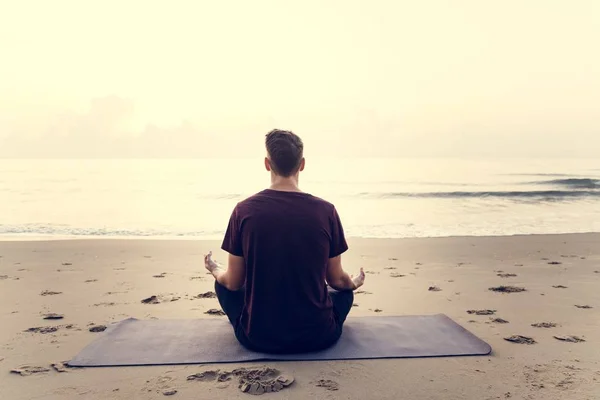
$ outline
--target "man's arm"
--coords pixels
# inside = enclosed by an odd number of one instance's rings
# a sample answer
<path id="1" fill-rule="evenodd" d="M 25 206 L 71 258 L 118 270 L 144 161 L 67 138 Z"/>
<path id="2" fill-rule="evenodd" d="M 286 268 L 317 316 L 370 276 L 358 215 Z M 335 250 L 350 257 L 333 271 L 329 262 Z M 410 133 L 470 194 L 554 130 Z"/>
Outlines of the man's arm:
<path id="1" fill-rule="evenodd" d="M 355 277 L 354 278 L 343 270 L 341 262 L 341 255 L 329 259 L 328 262 L 326 274 L 326 280 L 328 285 L 334 289 L 339 291 L 348 290 L 354 290 L 363 285 L 365 277 L 363 269 L 360 269 L 360 274 Z"/>
<path id="2" fill-rule="evenodd" d="M 229 290 L 234 291 L 241 289 L 243 287 L 245 279 L 245 265 L 244 258 L 230 254 L 228 258 L 228 264 L 227 268 L 212 260 L 212 252 L 209 252 L 209 254 L 205 256 L 205 265 L 207 269 L 213 275 L 217 282 Z"/>

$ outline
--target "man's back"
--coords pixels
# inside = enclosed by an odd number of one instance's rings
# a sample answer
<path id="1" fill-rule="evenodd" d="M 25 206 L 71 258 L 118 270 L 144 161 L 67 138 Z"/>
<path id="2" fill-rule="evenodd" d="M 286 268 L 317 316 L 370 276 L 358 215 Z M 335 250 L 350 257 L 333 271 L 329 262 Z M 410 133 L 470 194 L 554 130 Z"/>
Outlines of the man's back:
<path id="1" fill-rule="evenodd" d="M 305 351 L 326 347 L 337 339 L 340 327 L 332 309 L 332 303 L 325 283 L 328 260 L 346 251 L 347 246 L 340 220 L 333 205 L 323 200 L 305 193 L 282 191 L 267 189 L 239 203 L 232 214 L 222 248 L 230 253 L 244 258 L 246 269 L 245 294 L 245 306 L 241 316 L 241 327 L 249 345 L 259 350 L 272 352 L 296 350 Z"/>

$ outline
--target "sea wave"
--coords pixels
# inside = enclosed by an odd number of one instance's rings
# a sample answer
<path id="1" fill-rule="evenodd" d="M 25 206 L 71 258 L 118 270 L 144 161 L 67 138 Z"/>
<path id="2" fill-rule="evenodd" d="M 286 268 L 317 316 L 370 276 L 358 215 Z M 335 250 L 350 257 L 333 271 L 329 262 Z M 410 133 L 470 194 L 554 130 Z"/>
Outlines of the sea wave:
<path id="1" fill-rule="evenodd" d="M 0 225 L 0 235 L 9 236 L 13 235 L 38 236 L 79 237 L 104 237 L 108 238 L 115 237 L 178 237 L 211 238 L 222 237 L 223 231 L 185 231 L 149 229 L 119 229 L 97 228 L 84 228 L 61 225 L 28 224 L 20 225 Z"/>
<path id="2" fill-rule="evenodd" d="M 557 179 L 545 181 L 531 182 L 535 184 L 546 185 L 557 185 L 569 187 L 577 189 L 600 189 L 600 179 L 588 178 L 571 178 L 567 179 Z"/>
<path id="3" fill-rule="evenodd" d="M 447 199 L 459 199 L 463 198 L 467 199 L 471 198 L 480 199 L 488 198 L 527 199 L 560 200 L 565 200 L 575 198 L 591 198 L 600 197 L 600 191 L 577 191 L 555 190 L 545 190 L 541 191 L 464 191 L 442 192 L 386 192 L 382 193 L 368 192 L 359 193 L 359 196 L 365 198 L 383 199 L 400 198 L 424 198 Z"/>

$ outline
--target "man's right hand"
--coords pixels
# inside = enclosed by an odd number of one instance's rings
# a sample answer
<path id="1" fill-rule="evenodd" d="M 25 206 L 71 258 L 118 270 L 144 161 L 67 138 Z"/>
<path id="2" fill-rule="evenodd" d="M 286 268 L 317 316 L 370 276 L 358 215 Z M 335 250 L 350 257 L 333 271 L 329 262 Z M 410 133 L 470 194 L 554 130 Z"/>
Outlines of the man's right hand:
<path id="1" fill-rule="evenodd" d="M 355 277 L 351 276 L 351 279 L 354 285 L 354 290 L 358 289 L 360 287 L 364 284 L 365 278 L 365 274 L 362 267 L 360 269 L 360 274 Z"/>

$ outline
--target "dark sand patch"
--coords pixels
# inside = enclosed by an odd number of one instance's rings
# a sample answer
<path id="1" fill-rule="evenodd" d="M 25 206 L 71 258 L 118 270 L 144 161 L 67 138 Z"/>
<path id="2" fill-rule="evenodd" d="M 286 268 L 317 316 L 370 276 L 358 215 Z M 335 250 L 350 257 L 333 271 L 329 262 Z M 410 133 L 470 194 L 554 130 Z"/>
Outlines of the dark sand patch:
<path id="1" fill-rule="evenodd" d="M 399 260 L 396 258 L 388 258 L 388 260 L 395 261 Z"/>
<path id="2" fill-rule="evenodd" d="M 222 316 L 226 315 L 222 310 L 218 309 L 210 309 L 203 313 L 205 314 L 218 316 Z"/>
<path id="3" fill-rule="evenodd" d="M 193 276 L 189 278 L 191 279 L 189 280 L 202 280 L 205 278 L 201 276 Z"/>
<path id="4" fill-rule="evenodd" d="M 55 295 L 62 294 L 62 292 L 58 292 L 54 291 L 45 290 L 41 292 L 40 295 L 43 296 Z"/>
<path id="5" fill-rule="evenodd" d="M 96 303 L 92 305 L 96 307 L 103 306 L 113 306 L 117 304 L 114 302 L 102 302 L 100 303 Z"/>
<path id="6" fill-rule="evenodd" d="M 561 289 L 566 289 L 567 287 L 563 285 L 554 285 L 551 287 Z"/>
<path id="7" fill-rule="evenodd" d="M 96 333 L 105 331 L 108 328 L 104 325 L 95 325 L 93 326 L 92 326 L 88 329 L 90 333 L 91 332 Z"/>
<path id="8" fill-rule="evenodd" d="M 551 261 L 547 263 L 550 265 L 560 265 L 563 263 L 561 262 L 555 261 Z"/>
<path id="9" fill-rule="evenodd" d="M 332 380 L 328 380 L 322 379 L 317 381 L 315 384 L 318 387 L 322 387 L 330 391 L 337 391 L 339 388 L 339 384 Z"/>
<path id="10" fill-rule="evenodd" d="M 352 307 L 357 307 L 360 305 L 356 303 L 354 303 L 353 302 Z"/>
<path id="11" fill-rule="evenodd" d="M 96 282 L 99 280 L 95 279 L 88 279 L 90 280 L 85 280 L 84 283 L 89 283 Z"/>
<path id="12" fill-rule="evenodd" d="M 406 275 L 398 273 L 390 273 L 390 275 L 389 276 L 393 278 L 405 277 Z"/>
<path id="13" fill-rule="evenodd" d="M 442 289 L 436 286 L 430 286 L 428 289 L 428 291 L 433 291 L 438 292 L 436 291 L 441 291 Z"/>
<path id="14" fill-rule="evenodd" d="M 505 324 L 510 322 L 501 318 L 495 318 L 490 320 L 492 321 L 490 322 L 504 324 Z"/>
<path id="15" fill-rule="evenodd" d="M 553 328 L 559 326 L 555 323 L 551 322 L 538 322 L 540 323 L 535 323 L 531 324 L 532 327 L 541 328 Z"/>
<path id="16" fill-rule="evenodd" d="M 146 304 L 159 304 L 160 302 L 160 301 L 156 295 L 153 295 L 149 297 L 141 300 L 141 303 Z"/>
<path id="17" fill-rule="evenodd" d="M 166 276 L 166 272 L 162 272 L 162 273 L 155 275 L 152 276 L 155 278 L 164 278 Z"/>
<path id="18" fill-rule="evenodd" d="M 577 336 L 573 336 L 567 335 L 569 336 L 552 336 L 556 339 L 561 341 L 574 343 L 585 342 L 585 339 L 581 338 Z"/>
<path id="19" fill-rule="evenodd" d="M 508 286 L 500 285 L 502 286 L 492 287 L 488 289 L 488 290 L 496 292 L 505 293 L 514 293 L 523 292 L 527 290 L 524 288 L 512 286 Z"/>
<path id="20" fill-rule="evenodd" d="M 384 267 L 385 270 L 394 270 L 398 268 L 395 267 Z"/>
<path id="21" fill-rule="evenodd" d="M 516 277 L 517 275 L 518 274 L 511 273 L 499 273 L 496 275 L 503 278 Z"/>
<path id="22" fill-rule="evenodd" d="M 515 335 L 508 337 L 504 338 L 504 340 L 514 343 L 521 344 L 528 344 L 528 345 L 537 343 L 533 338 L 525 336 L 519 335 Z"/>
<path id="23" fill-rule="evenodd" d="M 44 334 L 53 333 L 57 331 L 58 331 L 59 327 L 57 326 L 50 326 L 46 327 L 35 327 L 29 328 L 23 332 L 33 333 L 37 333 Z"/>
<path id="24" fill-rule="evenodd" d="M 373 271 L 365 271 L 366 274 L 379 274 L 379 272 Z"/>
<path id="25" fill-rule="evenodd" d="M 48 320 L 56 320 L 63 319 L 64 317 L 64 315 L 55 313 L 48 313 L 43 315 L 43 319 Z"/>
<path id="26" fill-rule="evenodd" d="M 73 264 L 69 262 L 64 262 L 60 265 L 66 266 L 70 266 Z"/>
<path id="27" fill-rule="evenodd" d="M 50 371 L 50 369 L 44 367 L 38 366 L 31 366 L 25 365 L 17 368 L 11 369 L 10 372 L 11 373 L 17 374 L 23 376 L 27 376 L 35 374 L 45 373 Z"/>
<path id="28" fill-rule="evenodd" d="M 496 311 L 497 310 L 484 309 L 480 309 L 482 310 L 467 310 L 468 315 L 469 314 L 482 315 L 494 315 Z"/>
<path id="29" fill-rule="evenodd" d="M 212 381 L 225 382 L 231 380 L 233 376 L 238 378 L 238 388 L 244 393 L 255 395 L 259 395 L 271 392 L 277 392 L 289 386 L 294 382 L 294 378 L 290 376 L 281 374 L 278 370 L 271 368 L 263 367 L 261 368 L 240 368 L 229 371 L 211 370 L 188 376 L 187 380 L 206 382 Z"/>
<path id="30" fill-rule="evenodd" d="M 587 305 L 575 305 L 575 307 L 582 309 L 591 309 L 594 307 Z"/>
<path id="31" fill-rule="evenodd" d="M 374 312 L 379 313 L 383 311 L 384 310 L 380 309 L 377 308 L 373 310 Z"/>
<path id="32" fill-rule="evenodd" d="M 205 298 L 216 298 L 216 293 L 211 291 L 210 291 L 203 293 L 196 295 L 195 298 L 207 299 Z"/>
<path id="33" fill-rule="evenodd" d="M 356 295 L 363 294 L 372 294 L 372 292 L 370 292 L 362 290 L 359 290 L 355 292 Z"/>

